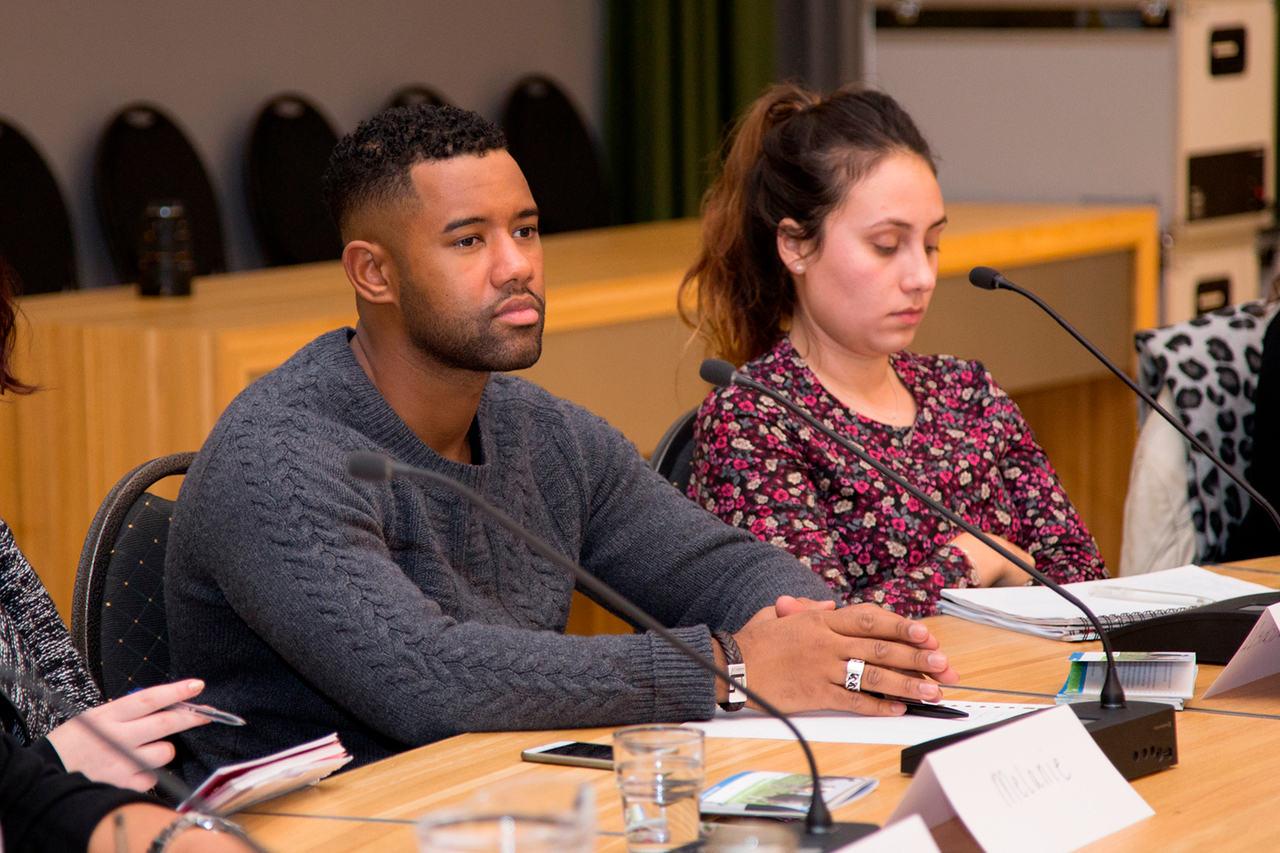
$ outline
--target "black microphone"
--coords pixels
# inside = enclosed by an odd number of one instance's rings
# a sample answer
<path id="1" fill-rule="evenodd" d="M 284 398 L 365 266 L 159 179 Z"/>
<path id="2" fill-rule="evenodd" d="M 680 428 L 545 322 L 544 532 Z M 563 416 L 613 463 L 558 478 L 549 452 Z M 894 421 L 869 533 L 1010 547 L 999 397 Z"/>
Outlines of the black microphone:
<path id="1" fill-rule="evenodd" d="M 1176 735 L 1172 708 L 1168 704 L 1140 702 L 1126 703 L 1115 665 L 1111 641 L 1100 621 L 1089 607 L 1051 578 L 1030 565 L 949 508 L 935 501 L 921 489 L 872 456 L 863 448 L 839 434 L 780 393 L 740 373 L 729 363 L 719 359 L 705 359 L 700 368 L 700 376 L 707 382 L 723 387 L 731 385 L 749 388 L 776 402 L 953 524 L 973 536 L 1067 600 L 1084 614 L 1102 642 L 1107 661 L 1107 670 L 1098 702 L 1069 703 L 1073 710 L 1083 721 L 1103 750 L 1126 778 L 1133 779 L 1169 765 L 1168 759 L 1156 767 L 1129 756 L 1150 756 L 1157 743 L 1138 741 L 1157 733 L 1161 756 L 1167 749 L 1176 761 Z M 979 733 L 984 727 L 944 739 L 946 743 L 928 742 L 904 750 L 904 771 L 908 752 L 920 757 L 929 750 Z"/>
<path id="2" fill-rule="evenodd" d="M 383 454 L 369 451 L 357 451 L 349 454 L 346 463 L 347 472 L 353 477 L 374 481 L 384 481 L 399 477 L 409 477 L 427 480 L 452 490 L 529 546 L 533 551 L 566 571 L 577 584 L 590 590 L 593 595 L 636 625 L 655 633 L 690 660 L 731 688 L 738 688 L 767 713 L 783 722 L 797 738 L 807 759 L 813 783 L 810 808 L 806 816 L 803 849 L 829 851 L 837 849 L 878 829 L 874 824 L 835 823 L 822 798 L 820 779 L 815 758 L 808 743 L 788 717 L 757 693 L 731 676 L 643 610 L 518 522 L 474 490 L 444 474 L 398 462 Z M 702 849 L 700 844 L 681 849 Z"/>
<path id="3" fill-rule="evenodd" d="M 980 266 L 972 269 L 969 275 L 970 282 L 977 287 L 988 290 L 1006 289 L 1019 294 L 1034 302 L 1123 382 L 1148 405 L 1177 430 L 1189 443 L 1246 492 L 1250 498 L 1259 504 L 1268 515 L 1275 526 L 1280 532 L 1280 514 L 1245 478 L 1228 465 L 1210 448 L 1193 434 L 1180 420 L 1162 406 L 1067 321 L 1036 295 L 1012 283 L 993 268 Z"/>

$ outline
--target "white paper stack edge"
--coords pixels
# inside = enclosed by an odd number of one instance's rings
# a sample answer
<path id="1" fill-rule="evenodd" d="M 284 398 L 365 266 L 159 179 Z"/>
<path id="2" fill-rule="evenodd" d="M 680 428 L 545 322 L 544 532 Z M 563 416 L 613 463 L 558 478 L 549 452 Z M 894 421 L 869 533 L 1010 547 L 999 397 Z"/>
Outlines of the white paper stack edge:
<path id="1" fill-rule="evenodd" d="M 193 803 L 199 803 L 201 812 L 216 815 L 226 815 L 321 780 L 352 760 L 335 734 L 328 736 L 261 758 L 216 769 L 179 808 L 178 812 L 190 811 Z"/>

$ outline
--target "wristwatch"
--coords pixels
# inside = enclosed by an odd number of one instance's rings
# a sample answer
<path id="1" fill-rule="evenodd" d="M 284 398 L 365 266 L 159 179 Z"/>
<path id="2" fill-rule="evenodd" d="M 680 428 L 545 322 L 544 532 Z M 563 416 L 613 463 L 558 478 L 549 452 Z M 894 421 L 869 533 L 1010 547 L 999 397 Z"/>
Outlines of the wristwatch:
<path id="1" fill-rule="evenodd" d="M 712 631 L 712 637 L 721 645 L 726 661 L 726 669 L 733 681 L 746 685 L 746 670 L 740 650 L 732 635 L 725 631 Z M 729 712 L 735 712 L 741 710 L 745 705 L 747 698 L 746 693 L 735 684 L 731 684 L 726 702 L 719 703 L 720 707 Z"/>
<path id="2" fill-rule="evenodd" d="M 153 839 L 147 849 L 147 853 L 163 853 L 177 836 L 189 829 L 200 829 L 213 832 L 221 832 L 231 834 L 238 838 L 244 839 L 244 832 L 238 825 L 226 819 L 196 812 L 189 812 L 179 815 Z"/>

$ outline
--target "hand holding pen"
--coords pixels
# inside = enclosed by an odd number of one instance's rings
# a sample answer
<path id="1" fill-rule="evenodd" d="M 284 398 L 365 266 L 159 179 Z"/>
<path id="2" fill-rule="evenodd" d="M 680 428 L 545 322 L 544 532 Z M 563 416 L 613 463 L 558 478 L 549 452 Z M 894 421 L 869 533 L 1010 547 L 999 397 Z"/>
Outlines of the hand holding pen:
<path id="1" fill-rule="evenodd" d="M 177 733 L 209 722 L 209 716 L 185 710 L 168 711 L 174 704 L 190 701 L 204 689 L 204 683 L 195 678 L 139 690 L 85 711 L 53 730 L 48 737 L 68 771 L 83 771 L 90 779 L 145 791 L 155 784 L 155 776 L 138 772 L 135 766 L 108 748 L 86 727 L 76 721 L 85 717 L 99 730 L 121 745 L 132 750 L 141 761 L 151 767 L 160 767 L 172 760 L 175 754 L 174 746 L 165 739 Z"/>

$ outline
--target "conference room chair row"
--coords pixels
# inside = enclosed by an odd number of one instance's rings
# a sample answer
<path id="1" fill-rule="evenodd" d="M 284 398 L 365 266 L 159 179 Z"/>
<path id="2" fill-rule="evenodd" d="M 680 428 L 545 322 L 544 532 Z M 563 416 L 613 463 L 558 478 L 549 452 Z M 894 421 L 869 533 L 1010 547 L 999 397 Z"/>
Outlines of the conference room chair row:
<path id="1" fill-rule="evenodd" d="M 209 174 L 196 149 L 177 122 L 156 104 L 134 103 L 122 109 L 107 123 L 96 150 L 93 175 L 97 214 L 119 283 L 137 282 L 146 207 L 179 199 L 187 221 L 196 276 L 226 271 L 226 251 L 221 215 Z M 245 195 L 264 265 L 281 266 L 340 258 L 341 242 L 322 200 L 321 179 L 339 134 L 320 109 L 303 96 L 291 93 L 274 96 L 260 109 L 246 139 Z M 537 74 L 518 80 L 508 96 L 502 120 L 512 154 L 524 170 L 540 209 L 543 234 L 609 225 L 604 176 L 594 143 L 578 110 L 555 82 Z M 37 147 L 14 125 L 0 119 L 0 258 L 15 271 L 24 294 L 77 289 L 75 240 L 65 199 L 53 174 Z M 393 95 L 382 109 L 427 103 L 441 105 L 449 102 L 431 88 L 410 85 Z"/>

